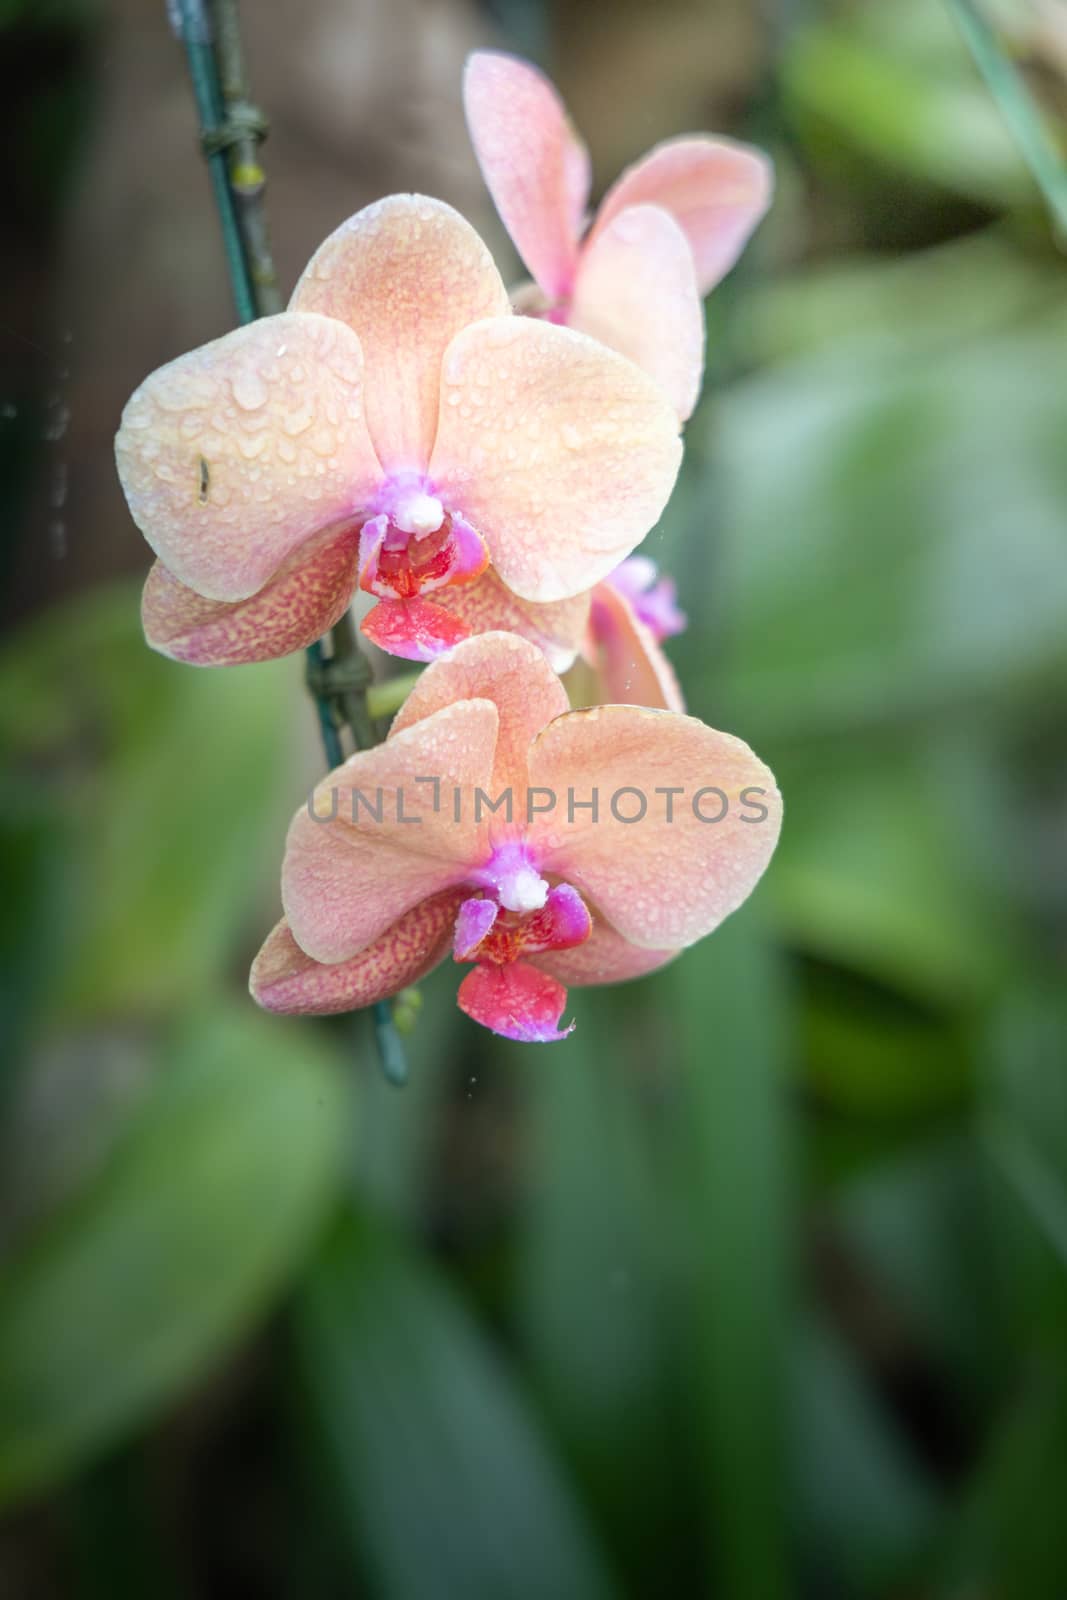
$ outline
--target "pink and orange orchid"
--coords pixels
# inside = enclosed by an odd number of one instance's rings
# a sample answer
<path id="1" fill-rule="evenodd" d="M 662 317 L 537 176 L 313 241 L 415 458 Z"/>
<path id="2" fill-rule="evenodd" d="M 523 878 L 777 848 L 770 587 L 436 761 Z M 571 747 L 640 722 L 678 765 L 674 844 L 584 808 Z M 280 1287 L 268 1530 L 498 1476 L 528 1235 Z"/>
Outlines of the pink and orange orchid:
<path id="1" fill-rule="evenodd" d="M 427 667 L 383 745 L 356 754 L 323 781 L 290 826 L 282 877 L 283 920 L 268 938 L 252 969 L 251 991 L 262 1007 L 279 1012 L 339 1012 L 369 1004 L 414 982 L 448 955 L 470 968 L 459 987 L 458 1004 L 470 1017 L 510 1039 L 560 1040 L 567 985 L 612 983 L 652 971 L 710 932 L 749 895 L 774 851 L 782 806 L 772 775 L 744 743 L 686 716 L 616 704 L 569 712 L 563 687 L 536 646 L 510 633 L 488 633 L 461 643 Z"/>
<path id="2" fill-rule="evenodd" d="M 395 196 L 367 207 L 339 228 L 312 257 L 286 312 L 248 325 L 164 366 L 145 381 L 126 406 L 116 447 L 120 478 L 134 517 L 159 559 L 147 581 L 142 612 L 148 641 L 166 654 L 200 665 L 262 660 L 306 646 L 330 628 L 348 607 L 357 584 L 379 600 L 361 626 L 369 638 L 394 654 L 425 661 L 478 628 L 506 625 L 550 645 L 557 665 L 575 653 L 592 589 L 652 528 L 672 488 L 681 457 L 677 416 L 657 384 L 627 359 L 580 332 L 512 315 L 502 280 L 476 232 L 449 206 L 420 196 Z M 479 592 L 467 614 L 448 600 L 466 587 Z"/>
<path id="3" fill-rule="evenodd" d="M 590 158 L 551 82 L 532 65 L 506 53 L 478 50 L 468 60 L 464 85 L 465 110 L 476 156 L 498 212 L 535 284 L 517 297 L 517 308 L 590 334 L 630 357 L 662 384 L 683 420 L 691 413 L 699 393 L 703 364 L 703 320 L 699 300 L 730 270 L 770 202 L 773 169 L 763 152 L 730 140 L 697 134 L 660 143 L 612 185 L 586 232 L 586 213 L 591 185 Z"/>

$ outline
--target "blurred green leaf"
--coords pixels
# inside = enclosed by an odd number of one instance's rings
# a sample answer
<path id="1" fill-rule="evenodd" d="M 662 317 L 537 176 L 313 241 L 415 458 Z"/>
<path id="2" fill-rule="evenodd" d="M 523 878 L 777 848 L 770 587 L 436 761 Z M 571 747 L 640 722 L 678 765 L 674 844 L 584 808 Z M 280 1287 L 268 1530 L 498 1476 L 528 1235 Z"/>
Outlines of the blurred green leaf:
<path id="1" fill-rule="evenodd" d="M 695 1428 L 707 1469 L 707 1521 L 721 1594 L 739 1599 L 756 1593 L 767 1600 L 789 1593 L 782 1421 L 785 1386 L 785 1326 L 788 1313 L 790 1176 L 785 1125 L 786 1076 L 796 1044 L 789 997 L 777 958 L 762 929 L 757 908 L 750 904 L 728 921 L 707 943 L 685 953 L 663 977 L 681 1064 L 673 1196 L 690 1255 L 685 1353 Z"/>
<path id="2" fill-rule="evenodd" d="M 1006 1358 L 1003 1318 L 998 1315 L 1000 1287 L 989 1249 L 988 1198 L 983 1189 L 980 1157 L 974 1140 L 957 1137 L 929 1142 L 900 1160 L 883 1164 L 845 1185 L 834 1197 L 834 1216 L 863 1269 L 890 1295 L 898 1318 L 939 1373 L 939 1389 L 960 1414 L 974 1415 L 998 1384 Z M 984 1305 L 987 1313 L 976 1326 L 974 1306 Z"/>
<path id="3" fill-rule="evenodd" d="M 10 644 L 0 667 L 8 689 L 0 713 L 0 738 L 14 759 L 27 797 L 54 794 L 68 815 L 82 897 L 71 911 L 62 1005 L 81 1014 L 159 1013 L 221 985 L 234 937 L 247 916 L 250 892 L 262 874 L 265 840 L 274 831 L 280 852 L 284 822 L 299 801 L 287 763 L 289 734 L 287 708 L 300 705 L 300 676 L 291 661 L 201 673 L 154 655 L 142 640 L 137 593 L 124 586 L 67 603 L 31 625 Z"/>
<path id="4" fill-rule="evenodd" d="M 801 746 L 820 733 L 848 741 L 865 729 L 880 734 L 916 721 L 932 731 L 963 716 L 1014 716 L 1025 699 L 1054 703 L 1066 664 L 1067 557 L 1061 510 L 1067 498 L 1067 456 L 1060 446 L 1067 423 L 1067 397 L 1056 355 L 1067 337 L 1067 325 L 1059 313 L 1029 320 L 1025 328 L 957 347 L 948 358 L 930 349 L 906 361 L 845 342 L 738 384 L 718 406 L 715 477 L 704 484 L 704 505 L 725 521 L 721 551 L 709 558 L 707 530 L 678 553 L 677 569 L 696 628 L 671 646 L 694 705 L 724 715 L 758 745 L 772 739 Z M 704 629 L 710 626 L 717 646 L 710 656 Z"/>
<path id="5" fill-rule="evenodd" d="M 872 361 L 899 369 L 924 354 L 950 360 L 959 347 L 1018 326 L 1025 318 L 1053 310 L 1062 296 L 1062 262 L 1056 257 L 1030 256 L 1021 251 L 1004 226 L 998 225 L 935 246 L 903 254 L 861 254 L 821 261 L 755 287 L 738 308 L 735 333 L 751 365 L 763 365 L 817 350 L 827 353 L 847 347 L 856 366 Z"/>
<path id="6" fill-rule="evenodd" d="M 1034 198 L 1032 182 L 999 113 L 942 7 L 922 0 L 895 0 L 895 5 L 861 4 L 850 8 L 844 18 L 797 29 L 782 64 L 785 97 L 800 125 L 826 131 L 828 150 L 849 149 L 909 176 L 956 191 L 988 205 L 1006 205 Z"/>
<path id="7" fill-rule="evenodd" d="M 8 1267 L 0 1284 L 0 1498 L 7 1502 L 47 1486 L 150 1418 L 222 1356 L 265 1310 L 307 1250 L 335 1187 L 348 1104 L 340 1082 L 307 1028 L 259 1018 L 249 1010 L 209 1016 L 183 1029 L 159 1066 L 156 1083 L 107 1164 Z"/>
<path id="8" fill-rule="evenodd" d="M 73 851 L 68 819 L 55 803 L 12 803 L 8 795 L 0 805 L 0 878 L 5 886 L 0 911 L 0 1061 L 3 1065 L 0 1098 L 10 1093 L 27 1042 L 69 948 L 75 886 L 71 879 Z"/>
<path id="9" fill-rule="evenodd" d="M 957 796 L 951 782 L 914 742 L 870 738 L 843 746 L 824 740 L 772 757 L 788 811 L 768 884 L 785 934 L 805 952 L 903 991 L 928 1007 L 974 1003 L 994 984 L 1015 948 L 1011 928 L 998 897 L 976 881 L 960 839 Z M 962 1073 L 942 1040 L 925 1093 L 927 1101 L 959 1089 Z M 905 1062 L 898 1085 L 867 1082 L 867 1097 L 881 1086 L 884 1104 L 924 1091 Z M 910 1022 L 915 1033 L 916 1015 L 897 1017 L 898 1031 Z M 838 1026 L 847 1024 L 848 1008 L 837 1004 Z M 859 1097 L 865 1088 L 858 1076 L 847 1087 Z M 868 1006 L 866 1020 L 877 1027 L 879 1020 Z"/>
<path id="10" fill-rule="evenodd" d="M 350 1217 L 332 1234 L 305 1281 L 293 1312 L 301 1375 L 358 1569 L 373 1593 L 395 1600 L 423 1600 L 430 1594 L 463 1596 L 463 1600 L 592 1599 L 614 1592 L 581 1510 L 498 1357 L 430 1266 L 370 1221 Z"/>
<path id="11" fill-rule="evenodd" d="M 970 0 L 947 0 L 962 34 L 1011 134 L 1016 146 L 1041 189 L 1054 221 L 1062 232 L 1067 226 L 1067 185 L 1062 156 L 1024 76 L 1010 59 L 983 7 Z"/>
<path id="12" fill-rule="evenodd" d="M 641 1572 L 650 1590 L 663 1574 L 663 1544 L 672 1542 L 671 1582 L 682 1583 L 676 1571 L 689 1555 L 672 1526 L 682 1508 L 677 1487 L 659 1467 L 677 1445 L 671 1400 L 674 1374 L 673 1286 L 678 1248 L 670 1228 L 669 1198 L 656 1167 L 649 1115 L 656 1090 L 651 1074 L 660 1051 L 662 991 L 653 980 L 628 989 L 592 990 L 571 996 L 578 1027 L 564 1048 L 538 1065 L 529 1082 L 528 1196 L 518 1231 L 516 1277 L 518 1338 L 532 1382 L 600 1517 L 625 1555 L 625 1570 L 636 1583 Z"/>
<path id="13" fill-rule="evenodd" d="M 947 1600 L 970 1594 L 992 1594 L 999 1600 L 1062 1600 L 1067 1562 L 1067 1521 L 1063 1513 L 1067 1498 L 1067 1372 L 1036 1369 L 1027 1373 L 1018 1394 L 1009 1399 L 946 1539 L 938 1591 Z"/>
<path id="14" fill-rule="evenodd" d="M 972 1076 L 971 1055 L 961 1029 L 902 994 L 865 979 L 855 971 L 810 962 L 806 970 L 804 1021 L 805 1080 L 820 1106 L 840 1116 L 893 1121 L 901 1132 L 917 1121 L 938 1121 L 966 1103 Z"/>
<path id="15" fill-rule="evenodd" d="M 793 1355 L 793 1482 L 795 1510 L 815 1593 L 882 1594 L 899 1592 L 899 1578 L 920 1559 L 934 1532 L 939 1507 L 937 1493 L 900 1434 L 890 1412 L 879 1404 L 850 1348 L 827 1320 L 813 1314 L 795 1325 Z"/>
<path id="16" fill-rule="evenodd" d="M 1067 1056 L 1067 1010 L 1060 981 L 1047 981 L 1036 971 L 1008 997 L 992 1018 L 980 1080 L 979 1126 L 989 1163 L 999 1257 L 1018 1336 L 1037 1343 L 1067 1371 L 1067 1080 L 1062 1069 Z"/>

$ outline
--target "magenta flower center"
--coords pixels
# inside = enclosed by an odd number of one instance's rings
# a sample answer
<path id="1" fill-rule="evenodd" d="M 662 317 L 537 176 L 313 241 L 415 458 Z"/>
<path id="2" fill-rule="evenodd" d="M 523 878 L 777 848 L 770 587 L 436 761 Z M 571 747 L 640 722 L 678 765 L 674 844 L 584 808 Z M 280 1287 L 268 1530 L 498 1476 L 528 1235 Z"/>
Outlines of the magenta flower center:
<path id="1" fill-rule="evenodd" d="M 359 563 L 360 587 L 382 599 L 407 600 L 452 583 L 469 581 L 478 576 L 488 563 L 488 552 L 482 539 L 460 514 L 447 510 L 426 479 L 415 473 L 397 473 L 387 480 L 360 532 Z"/>
<path id="2" fill-rule="evenodd" d="M 475 875 L 475 880 L 485 891 L 463 902 L 457 915 L 453 945 L 456 960 L 506 966 L 523 956 L 575 947 L 589 937 L 592 919 L 579 893 L 566 882 L 550 887 L 521 843 L 511 841 L 499 846 L 484 868 Z"/>

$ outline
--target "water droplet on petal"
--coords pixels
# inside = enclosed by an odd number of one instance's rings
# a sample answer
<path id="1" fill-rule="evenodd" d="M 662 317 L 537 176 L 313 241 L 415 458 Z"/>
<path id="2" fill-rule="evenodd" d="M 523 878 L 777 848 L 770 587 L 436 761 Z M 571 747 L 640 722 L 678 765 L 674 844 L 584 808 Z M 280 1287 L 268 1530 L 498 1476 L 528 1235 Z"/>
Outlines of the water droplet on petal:
<path id="1" fill-rule="evenodd" d="M 264 405 L 268 398 L 268 391 L 260 374 L 251 368 L 244 368 L 235 375 L 232 381 L 233 394 L 238 405 L 245 410 L 255 410 Z"/>

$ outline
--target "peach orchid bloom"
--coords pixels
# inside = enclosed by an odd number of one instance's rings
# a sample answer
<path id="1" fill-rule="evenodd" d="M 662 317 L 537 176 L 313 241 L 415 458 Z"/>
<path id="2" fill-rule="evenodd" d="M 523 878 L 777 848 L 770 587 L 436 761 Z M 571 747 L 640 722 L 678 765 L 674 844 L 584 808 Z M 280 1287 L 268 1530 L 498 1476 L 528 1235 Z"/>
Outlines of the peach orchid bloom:
<path id="1" fill-rule="evenodd" d="M 592 700 L 638 705 L 683 713 L 686 705 L 672 665 L 660 647 L 663 640 L 683 632 L 688 621 L 676 604 L 676 587 L 670 576 L 660 576 L 655 562 L 637 554 L 626 559 L 592 591 L 588 633 L 582 656 L 595 675 Z M 577 666 L 574 673 L 580 677 L 584 667 Z"/>
<path id="2" fill-rule="evenodd" d="M 585 225 L 591 182 L 590 158 L 550 80 L 530 64 L 506 53 L 479 50 L 469 58 L 463 83 L 468 128 L 480 167 L 500 216 L 537 288 L 517 296 L 517 308 L 584 331 L 627 355 L 661 383 L 684 420 L 698 399 L 703 365 L 703 320 L 699 300 L 730 270 L 770 202 L 773 172 L 768 158 L 754 148 L 723 138 L 695 135 L 665 141 L 624 172 L 608 192 L 587 231 Z"/>
<path id="3" fill-rule="evenodd" d="M 569 712 L 564 689 L 537 647 L 513 634 L 494 632 L 465 641 L 430 665 L 406 701 L 384 745 L 356 754 L 323 781 L 290 826 L 282 875 L 283 920 L 269 936 L 252 969 L 250 990 L 262 1007 L 279 1012 L 338 1012 L 368 1005 L 416 981 L 449 954 L 470 969 L 458 988 L 460 1009 L 498 1034 L 524 1041 L 560 1040 L 567 985 L 613 983 L 651 971 L 714 929 L 751 892 L 775 849 L 782 806 L 772 775 L 744 743 L 686 716 L 620 705 Z"/>
<path id="4" fill-rule="evenodd" d="M 513 596 L 537 637 L 537 607 L 552 607 L 541 631 L 559 639 L 559 606 L 586 592 L 646 535 L 669 496 L 682 456 L 677 417 L 659 387 L 631 362 L 580 333 L 513 315 L 499 274 L 477 233 L 450 207 L 422 196 L 394 196 L 365 208 L 333 233 L 311 259 L 286 312 L 245 326 L 159 369 L 137 390 L 125 410 L 116 445 L 119 473 L 132 514 L 159 559 L 147 580 L 142 613 L 149 644 L 175 658 L 203 665 L 268 659 L 305 646 L 328 630 L 349 605 L 356 584 L 379 599 L 361 626 L 368 637 L 391 653 L 423 661 L 471 633 L 473 624 L 435 601 L 486 572 Z M 491 584 L 477 626 L 514 626 L 514 620 L 494 621 Z M 584 598 L 567 622 L 577 648 L 588 602 Z"/>

